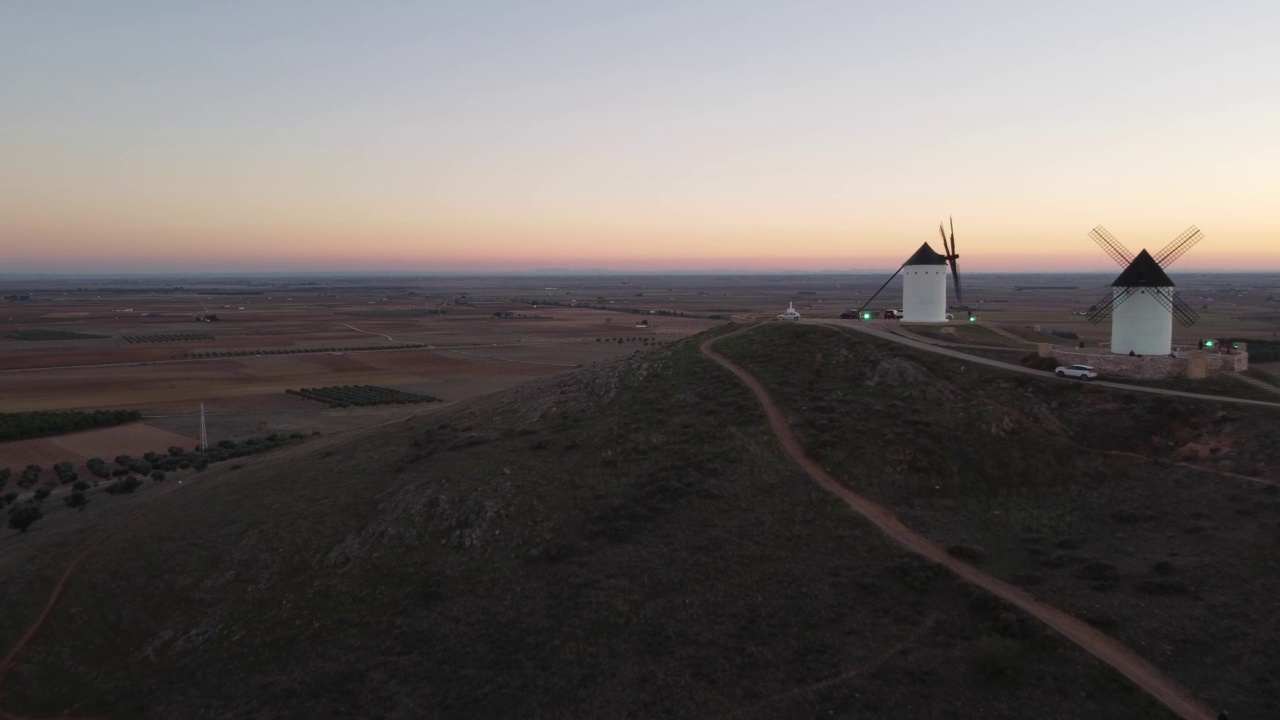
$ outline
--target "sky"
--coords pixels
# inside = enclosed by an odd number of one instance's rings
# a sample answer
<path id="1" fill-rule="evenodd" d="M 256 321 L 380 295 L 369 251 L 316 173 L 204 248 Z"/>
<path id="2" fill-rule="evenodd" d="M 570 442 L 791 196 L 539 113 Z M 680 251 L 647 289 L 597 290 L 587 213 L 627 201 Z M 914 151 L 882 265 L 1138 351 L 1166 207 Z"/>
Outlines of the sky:
<path id="1" fill-rule="evenodd" d="M 1280 270 L 1280 4 L 1272 2 L 839 2 L 734 0 L 386 2 L 282 1 L 241 2 L 0 0 L 0 272 L 515 271 L 543 268 L 806 270 L 896 267 L 925 240 L 941 251 L 936 224 L 953 215 L 961 267 L 974 272 L 1114 269 L 1086 234 L 1100 223 L 1131 249 L 1157 249 L 1194 223 L 1206 237 L 1175 266 L 1187 270 Z"/>

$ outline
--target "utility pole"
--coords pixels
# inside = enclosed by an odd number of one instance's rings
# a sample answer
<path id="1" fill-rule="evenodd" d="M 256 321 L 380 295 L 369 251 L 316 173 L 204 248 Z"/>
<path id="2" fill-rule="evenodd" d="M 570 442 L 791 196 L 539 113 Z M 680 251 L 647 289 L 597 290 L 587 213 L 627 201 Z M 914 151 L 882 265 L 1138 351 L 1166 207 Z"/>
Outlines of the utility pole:
<path id="1" fill-rule="evenodd" d="M 205 414 L 205 409 L 202 401 L 200 404 L 200 443 L 199 450 L 203 452 L 208 450 L 208 441 Z"/>

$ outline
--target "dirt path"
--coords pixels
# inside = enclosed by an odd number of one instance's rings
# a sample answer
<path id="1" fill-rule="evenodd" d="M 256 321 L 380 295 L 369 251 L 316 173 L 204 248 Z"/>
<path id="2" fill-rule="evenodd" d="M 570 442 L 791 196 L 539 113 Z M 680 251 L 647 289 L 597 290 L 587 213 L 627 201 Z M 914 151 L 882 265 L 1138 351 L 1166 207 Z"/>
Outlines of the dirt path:
<path id="1" fill-rule="evenodd" d="M 0 689 L 16 664 L 17 658 L 30 643 L 45 623 L 65 591 L 67 584 L 86 562 L 95 553 L 113 537 L 137 522 L 145 516 L 171 501 L 176 493 L 172 490 L 135 513 L 108 531 L 76 557 L 59 579 L 44 607 L 14 645 L 0 662 Z"/>
<path id="2" fill-rule="evenodd" d="M 1085 622 L 1057 608 L 1038 600 L 1031 594 L 953 557 L 931 540 L 903 524 L 890 510 L 852 491 L 838 481 L 805 453 L 799 438 L 790 426 L 783 412 L 759 380 L 715 349 L 713 344 L 726 336 L 705 341 L 701 347 L 703 354 L 732 372 L 750 389 L 762 406 L 771 429 L 785 450 L 800 467 L 824 489 L 843 500 L 849 507 L 874 524 L 880 531 L 912 552 L 940 565 L 967 582 L 984 590 L 1037 618 L 1129 679 L 1178 716 L 1187 720 L 1215 720 L 1216 714 L 1152 665 L 1124 645 Z"/>
<path id="3" fill-rule="evenodd" d="M 44 607 L 14 645 L 0 662 L 0 698 L 3 698 L 3 686 L 8 676 L 16 665 L 19 657 L 31 643 L 42 628 L 64 594 L 67 586 L 71 580 L 94 554 L 112 538 L 137 522 L 150 513 L 169 503 L 176 494 L 172 491 L 131 516 L 107 532 L 80 554 L 70 565 L 59 579 Z M 27 720 L 27 719 L 0 709 L 0 720 Z"/>
<path id="4" fill-rule="evenodd" d="M 69 583 L 89 559 L 111 539 L 137 522 L 150 513 L 168 504 L 176 495 L 176 488 L 129 517 L 108 531 L 81 553 L 69 566 L 57 582 L 49 598 L 37 616 L 19 638 L 0 663 L 0 699 L 3 699 L 3 687 L 9 675 L 17 664 L 17 660 L 35 638 L 47 621 L 64 594 Z M 31 720 L 29 719 L 0 709 L 0 720 Z M 85 717 L 78 720 L 91 720 Z"/>
<path id="5" fill-rule="evenodd" d="M 40 612 L 0 662 L 0 702 L 4 697 L 4 685 L 23 652 L 28 648 L 53 613 L 71 581 L 88 561 L 109 541 L 151 513 L 167 505 L 182 492 L 182 483 L 175 483 L 166 493 L 109 530 L 83 551 L 69 566 L 57 582 Z M 334 434 L 320 440 L 301 444 L 251 458 L 240 458 L 245 463 L 229 463 L 183 479 L 189 482 L 209 483 L 250 464 L 267 459 L 278 459 L 300 453 L 309 454 L 343 439 L 352 434 L 402 422 L 406 418 L 398 418 L 364 428 L 359 428 Z M 0 720 L 31 720 L 23 717 L 0 708 Z M 77 720 L 91 720 L 85 717 Z"/>
<path id="6" fill-rule="evenodd" d="M 389 335 L 360 329 L 345 323 L 337 323 L 338 325 L 360 333 L 378 336 L 386 339 L 391 342 L 411 342 L 409 341 L 399 341 Z"/>

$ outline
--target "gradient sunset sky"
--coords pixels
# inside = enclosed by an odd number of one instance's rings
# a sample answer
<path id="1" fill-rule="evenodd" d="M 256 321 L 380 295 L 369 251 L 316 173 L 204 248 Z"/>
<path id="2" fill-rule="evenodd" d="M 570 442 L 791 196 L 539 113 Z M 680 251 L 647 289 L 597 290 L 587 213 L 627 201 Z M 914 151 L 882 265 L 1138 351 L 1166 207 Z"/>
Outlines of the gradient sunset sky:
<path id="1" fill-rule="evenodd" d="M 925 240 L 937 244 L 937 222 L 954 213 L 962 266 L 969 271 L 1112 270 L 1114 265 L 1086 236 L 1101 223 L 1132 249 L 1157 249 L 1193 223 L 1207 236 L 1176 268 L 1280 271 L 1280 4 L 1181 2 L 972 3 L 539 0 L 516 2 L 32 2 L 0 2 L 0 272 L 401 270 L 411 272 L 604 267 L 618 270 L 894 268 Z"/>

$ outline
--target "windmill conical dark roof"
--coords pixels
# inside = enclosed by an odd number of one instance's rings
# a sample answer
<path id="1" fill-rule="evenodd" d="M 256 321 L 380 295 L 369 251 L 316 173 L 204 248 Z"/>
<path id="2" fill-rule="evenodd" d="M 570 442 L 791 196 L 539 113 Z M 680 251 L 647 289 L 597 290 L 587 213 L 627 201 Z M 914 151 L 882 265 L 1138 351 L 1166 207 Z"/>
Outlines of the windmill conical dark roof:
<path id="1" fill-rule="evenodd" d="M 904 263 L 904 266 L 911 265 L 944 265 L 946 262 L 946 258 L 932 249 L 927 241 Z"/>
<path id="2" fill-rule="evenodd" d="M 1174 284 L 1157 262 L 1144 248 L 1112 283 L 1112 287 L 1174 287 Z"/>

